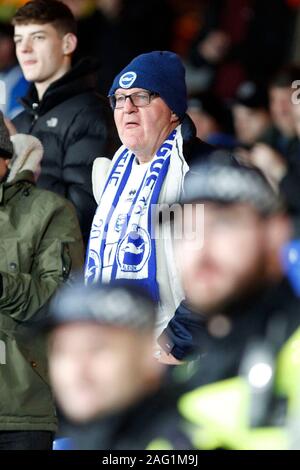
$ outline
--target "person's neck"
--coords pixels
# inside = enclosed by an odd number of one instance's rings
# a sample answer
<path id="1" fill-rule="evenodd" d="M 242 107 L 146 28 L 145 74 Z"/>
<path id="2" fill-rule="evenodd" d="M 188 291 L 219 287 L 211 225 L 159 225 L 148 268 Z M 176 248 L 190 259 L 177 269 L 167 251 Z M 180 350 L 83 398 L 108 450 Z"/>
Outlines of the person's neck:
<path id="1" fill-rule="evenodd" d="M 43 97 L 50 85 L 58 80 L 68 72 L 70 71 L 71 67 L 71 63 L 67 63 L 69 64 L 66 64 L 58 70 L 56 74 L 49 79 L 42 82 L 35 82 L 35 86 L 38 94 L 39 101 L 41 101 Z"/>
<path id="2" fill-rule="evenodd" d="M 291 140 L 292 139 L 296 137 L 296 131 L 292 128 L 287 127 L 285 128 L 281 126 L 282 127 L 277 126 L 279 131 L 285 139 Z"/>
<path id="3" fill-rule="evenodd" d="M 148 163 L 154 158 L 155 154 L 149 157 L 145 155 L 135 154 L 137 161 L 139 165 L 147 164 Z"/>

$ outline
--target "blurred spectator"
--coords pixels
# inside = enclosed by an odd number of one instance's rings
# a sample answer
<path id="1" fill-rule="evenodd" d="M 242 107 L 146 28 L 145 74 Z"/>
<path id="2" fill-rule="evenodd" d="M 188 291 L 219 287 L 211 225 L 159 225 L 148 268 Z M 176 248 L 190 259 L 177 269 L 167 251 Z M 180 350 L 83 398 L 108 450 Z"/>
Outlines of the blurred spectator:
<path id="1" fill-rule="evenodd" d="M 164 372 L 164 367 L 153 358 L 153 348 L 155 317 L 154 305 L 147 296 L 121 283 L 116 286 L 85 287 L 78 286 L 61 291 L 52 304 L 51 311 L 49 343 L 50 374 L 59 407 L 67 418 L 60 431 L 63 435 L 73 438 L 73 448 L 89 450 L 186 449 L 190 448 L 190 444 L 180 428 L 181 422 L 176 407 L 179 389 L 173 384 L 168 384 Z"/>
<path id="2" fill-rule="evenodd" d="M 88 15 L 84 13 L 78 21 L 78 46 L 77 57 L 93 56 L 100 61 L 101 67 L 99 71 L 97 89 L 106 96 L 116 74 L 138 54 L 154 50 L 165 50 L 170 48 L 173 19 L 173 12 L 166 0 L 113 0 L 95 0 L 96 9 Z M 75 4 L 80 2 L 72 0 Z"/>
<path id="3" fill-rule="evenodd" d="M 232 126 L 230 110 L 224 105 L 222 101 L 212 94 L 207 92 L 208 93 L 199 94 L 191 96 L 188 101 L 188 113 L 195 125 L 197 133 L 197 137 L 206 142 L 219 148 L 234 149 L 238 144 L 237 140 L 234 137 L 232 131 L 233 130 Z"/>
<path id="4" fill-rule="evenodd" d="M 293 110 L 292 95 L 296 90 L 291 86 L 295 80 L 299 80 L 300 74 L 300 69 L 296 66 L 287 66 L 280 71 L 272 80 L 269 87 L 270 103 L 270 108 L 272 120 L 272 125 L 260 139 L 251 152 L 250 159 L 253 164 L 260 168 L 271 181 L 278 186 L 289 207 L 290 212 L 300 214 L 299 192 L 300 174 L 299 145 L 299 138 L 296 134 L 296 130 L 295 117 L 297 120 L 297 109 L 294 116 Z"/>
<path id="5" fill-rule="evenodd" d="M 203 10 L 205 6 L 205 2 L 197 0 L 186 0 L 179 2 L 176 0 L 167 0 L 174 13 L 173 31 L 171 48 L 184 59 L 187 57 L 191 46 L 199 34 L 199 28 L 202 27 L 203 21 Z"/>
<path id="6" fill-rule="evenodd" d="M 191 51 L 190 62 L 198 68 L 199 78 L 203 72 L 208 78 L 206 86 L 211 89 L 219 96 L 227 99 L 233 97 L 239 84 L 248 79 L 265 83 L 269 78 L 284 62 L 289 51 L 290 42 L 294 24 L 294 12 L 285 0 L 268 0 L 264 1 L 254 0 L 211 0 L 206 2 L 206 12 L 200 34 Z M 194 73 L 197 74 L 197 68 Z"/>
<path id="7" fill-rule="evenodd" d="M 0 23 L 0 109 L 4 115 L 11 119 L 17 115 L 22 109 L 22 105 L 16 100 L 28 91 L 28 84 L 23 75 L 21 68 L 18 66 L 14 48 L 13 35 L 13 30 L 12 26 L 4 23 Z"/>
<path id="8" fill-rule="evenodd" d="M 291 87 L 293 82 L 300 79 L 300 67 L 290 65 L 283 68 L 272 79 L 269 85 L 269 91 L 270 111 L 273 125 L 268 130 L 263 137 L 259 140 L 278 152 L 284 157 L 288 159 L 295 151 L 298 145 L 292 109 L 292 94 L 295 90 Z"/>
<path id="9" fill-rule="evenodd" d="M 211 445 L 215 448 L 253 449 L 258 448 L 283 448 L 287 446 L 286 419 L 291 418 L 292 406 L 298 403 L 299 366 L 291 354 L 298 343 L 300 331 L 300 302 L 286 279 L 282 259 L 282 249 L 293 235 L 292 223 L 287 216 L 280 200 L 259 170 L 241 165 L 233 166 L 226 154 L 216 154 L 214 162 L 192 166 L 185 183 L 185 195 L 182 200 L 184 215 L 192 203 L 195 217 L 184 217 L 183 238 L 175 242 L 177 259 L 182 277 L 186 298 L 179 310 L 180 316 L 172 319 L 166 332 L 168 339 L 161 343 L 164 348 L 160 361 L 172 354 L 181 359 L 183 354 L 197 351 L 200 357 L 191 384 L 192 388 L 209 384 L 207 387 L 196 389 L 180 400 L 179 408 L 190 421 L 199 426 L 195 433 L 198 437 L 199 446 Z M 201 204 L 205 204 L 204 226 L 196 228 L 194 220 Z M 181 331 L 181 343 L 174 344 L 174 332 Z M 286 380 L 287 369 L 293 376 L 295 380 Z M 288 405 L 283 408 L 282 399 Z M 228 428 L 228 416 L 231 424 Z"/>
<path id="10" fill-rule="evenodd" d="M 241 146 L 247 149 L 249 149 L 256 143 L 263 133 L 267 130 L 271 123 L 270 116 L 268 109 L 268 100 L 267 91 L 260 85 L 253 82 L 244 82 L 239 87 L 235 96 L 232 106 L 235 133 L 238 141 Z"/>
<path id="11" fill-rule="evenodd" d="M 281 154 L 275 152 L 263 144 L 256 146 L 253 152 L 252 159 L 254 163 L 274 179 L 279 186 L 279 188 L 288 205 L 290 213 L 292 214 L 298 226 L 299 226 L 300 216 L 300 200 L 299 196 L 300 174 L 300 128 L 299 124 L 300 112 L 299 113 L 300 103 L 295 102 L 292 107 L 295 129 L 297 137 L 297 141 L 293 138 L 293 151 L 288 155 L 288 159 L 284 158 Z M 267 155 L 267 164 L 264 166 L 263 160 Z"/>
<path id="12" fill-rule="evenodd" d="M 5 366 L 1 357 L 1 371 L 0 450 L 50 450 L 52 446 L 52 438 L 56 428 L 56 416 L 47 376 L 47 366 L 45 344 L 43 340 L 37 336 L 29 337 L 29 333 L 35 322 L 47 315 L 47 303 L 58 287 L 69 279 L 72 274 L 82 269 L 83 259 L 83 246 L 78 221 L 74 209 L 69 202 L 52 193 L 36 188 L 35 181 L 38 174 L 43 151 L 42 145 L 35 137 L 17 134 L 10 139 L 1 114 L 0 119 L 0 192 L 1 196 L 0 215 L 0 338 L 6 353 Z"/>
<path id="13" fill-rule="evenodd" d="M 72 12 L 76 20 L 79 21 L 83 18 L 87 16 L 92 13 L 95 7 L 95 1 L 93 0 L 60 0 L 66 5 L 67 5 Z"/>
<path id="14" fill-rule="evenodd" d="M 84 239 L 86 243 L 96 205 L 92 194 L 91 175 L 92 164 L 97 155 L 111 157 L 118 142 L 111 112 L 106 101 L 94 92 L 94 78 L 95 64 L 87 58 L 71 68 L 71 60 L 77 44 L 75 20 L 70 10 L 62 3 L 57 1 L 36 0 L 28 3 L 18 10 L 13 20 L 15 27 L 15 39 L 17 56 L 25 76 L 32 84 L 28 94 L 22 101 L 25 110 L 15 118 L 14 123 L 19 132 L 29 133 L 40 138 L 45 148 L 45 155 L 42 165 L 42 171 L 38 183 L 40 187 L 53 191 L 64 196 L 72 202 L 76 209 Z"/>
<path id="15" fill-rule="evenodd" d="M 285 160 L 282 155 L 272 149 L 268 146 L 262 143 L 257 143 L 253 148 L 248 154 L 247 157 L 248 162 L 261 170 L 274 188 L 278 190 L 279 184 L 285 176 L 288 170 L 288 166 Z"/>

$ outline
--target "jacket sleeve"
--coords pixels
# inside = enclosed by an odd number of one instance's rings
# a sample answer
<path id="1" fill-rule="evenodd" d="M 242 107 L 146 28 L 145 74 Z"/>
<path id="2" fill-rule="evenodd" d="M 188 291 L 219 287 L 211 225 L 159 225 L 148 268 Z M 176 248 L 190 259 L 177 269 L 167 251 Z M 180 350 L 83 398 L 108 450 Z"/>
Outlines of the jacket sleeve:
<path id="1" fill-rule="evenodd" d="M 202 317 L 186 308 L 182 302 L 169 322 L 167 326 L 158 339 L 158 343 L 168 354 L 172 354 L 176 359 L 181 360 L 195 357 L 199 352 L 199 339 L 205 329 Z"/>
<path id="2" fill-rule="evenodd" d="M 63 201 L 53 212 L 47 223 L 46 229 L 40 240 L 39 245 L 35 249 L 31 271 L 28 273 L 21 272 L 13 274 L 1 271 L 0 274 L 0 314 L 9 316 L 14 319 L 21 322 L 27 321 L 33 318 L 45 305 L 60 285 L 70 279 L 71 275 L 78 273 L 82 270 L 83 262 L 83 248 L 80 230 L 75 212 L 69 203 Z"/>
<path id="3" fill-rule="evenodd" d="M 94 160 L 98 157 L 106 157 L 111 159 L 119 144 L 115 126 L 112 115 L 110 110 L 101 110 L 100 106 L 95 110 L 87 109 L 86 111 L 82 110 L 74 119 L 73 123 L 69 131 L 67 140 L 65 144 L 65 152 L 62 173 L 62 177 L 65 187 L 65 197 L 73 203 L 76 210 L 85 243 L 88 238 L 92 221 L 96 208 L 96 203 L 93 195 L 92 182 L 92 168 Z"/>

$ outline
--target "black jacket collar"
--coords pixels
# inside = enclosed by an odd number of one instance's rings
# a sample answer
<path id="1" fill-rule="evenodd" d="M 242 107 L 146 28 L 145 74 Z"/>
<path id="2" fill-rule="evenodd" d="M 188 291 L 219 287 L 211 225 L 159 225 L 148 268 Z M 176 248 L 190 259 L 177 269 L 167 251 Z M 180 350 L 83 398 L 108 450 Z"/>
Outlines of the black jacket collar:
<path id="1" fill-rule="evenodd" d="M 95 73 L 100 67 L 99 61 L 92 58 L 85 58 L 77 63 L 64 75 L 59 79 L 51 84 L 45 93 L 40 103 L 35 85 L 32 84 L 26 96 L 20 100 L 25 109 L 32 114 L 44 115 L 44 114 L 54 107 L 72 97 L 85 92 L 94 90 L 96 83 Z"/>
<path id="2" fill-rule="evenodd" d="M 191 118 L 186 114 L 185 114 L 181 123 L 181 129 L 183 140 L 183 152 L 186 160 L 188 164 L 195 162 L 199 162 L 206 158 L 217 149 L 215 147 L 199 139 L 196 135 L 196 129 L 194 124 Z"/>

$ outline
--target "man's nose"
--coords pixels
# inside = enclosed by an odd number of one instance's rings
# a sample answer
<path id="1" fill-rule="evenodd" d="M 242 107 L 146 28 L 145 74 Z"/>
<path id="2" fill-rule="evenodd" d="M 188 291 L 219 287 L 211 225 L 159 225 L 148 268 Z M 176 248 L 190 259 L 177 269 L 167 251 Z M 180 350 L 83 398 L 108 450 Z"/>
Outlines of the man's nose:
<path id="1" fill-rule="evenodd" d="M 130 95 L 128 95 L 127 97 L 126 95 L 124 106 L 124 112 L 131 113 L 131 112 L 135 112 L 137 109 L 137 108 L 134 104 Z"/>
<path id="2" fill-rule="evenodd" d="M 29 38 L 23 38 L 21 42 L 20 41 L 19 49 L 22 53 L 27 52 L 33 51 L 32 50 L 32 40 Z"/>

